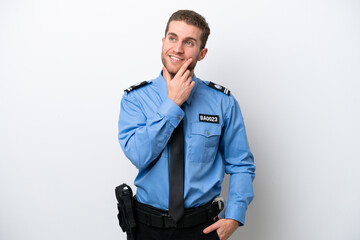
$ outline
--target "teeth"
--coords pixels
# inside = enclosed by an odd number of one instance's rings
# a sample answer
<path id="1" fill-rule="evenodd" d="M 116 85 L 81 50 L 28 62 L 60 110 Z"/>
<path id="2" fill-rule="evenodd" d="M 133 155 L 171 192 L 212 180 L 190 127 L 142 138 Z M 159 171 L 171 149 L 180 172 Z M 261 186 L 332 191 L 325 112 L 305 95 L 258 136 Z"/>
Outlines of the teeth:
<path id="1" fill-rule="evenodd" d="M 178 58 L 176 58 L 178 57 L 171 56 L 171 58 L 177 61 L 182 60 Z"/>

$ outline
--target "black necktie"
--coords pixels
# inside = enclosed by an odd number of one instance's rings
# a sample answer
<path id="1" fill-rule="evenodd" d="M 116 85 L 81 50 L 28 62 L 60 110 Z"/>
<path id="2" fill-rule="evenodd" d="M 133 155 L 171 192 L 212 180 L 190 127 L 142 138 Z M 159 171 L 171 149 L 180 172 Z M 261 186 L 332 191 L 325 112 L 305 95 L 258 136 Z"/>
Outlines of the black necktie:
<path id="1" fill-rule="evenodd" d="M 184 192 L 184 137 L 183 122 L 182 120 L 174 131 L 170 139 L 171 145 L 170 165 L 169 190 L 169 214 L 174 221 L 177 222 L 183 216 L 184 212 L 184 198 L 183 200 Z"/>

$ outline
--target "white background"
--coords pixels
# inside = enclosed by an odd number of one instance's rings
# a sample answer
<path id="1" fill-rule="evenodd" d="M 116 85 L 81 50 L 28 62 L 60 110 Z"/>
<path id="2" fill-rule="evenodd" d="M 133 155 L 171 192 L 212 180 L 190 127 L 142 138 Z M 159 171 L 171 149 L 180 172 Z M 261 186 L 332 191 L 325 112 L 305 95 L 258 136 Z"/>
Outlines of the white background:
<path id="1" fill-rule="evenodd" d="M 114 187 L 123 182 L 132 183 L 137 171 L 124 156 L 117 141 L 117 121 L 122 90 L 135 83 L 156 77 L 161 70 L 160 51 L 165 25 L 171 13 L 179 9 L 193 9 L 204 15 L 209 23 L 212 31 L 208 43 L 209 54 L 198 65 L 196 73 L 200 78 L 213 81 L 229 88 L 239 102 L 244 116 L 249 140 L 257 166 L 257 176 L 254 183 L 256 197 L 248 209 L 246 226 L 239 229 L 231 239 L 265 240 L 300 240 L 305 239 L 360 240 L 360 176 L 359 172 L 360 128 L 359 97 L 360 83 L 360 2 L 355 0 L 310 0 L 197 1 L 188 1 L 52 0 L 0 0 L 0 240 L 126 239 L 117 224 Z"/>

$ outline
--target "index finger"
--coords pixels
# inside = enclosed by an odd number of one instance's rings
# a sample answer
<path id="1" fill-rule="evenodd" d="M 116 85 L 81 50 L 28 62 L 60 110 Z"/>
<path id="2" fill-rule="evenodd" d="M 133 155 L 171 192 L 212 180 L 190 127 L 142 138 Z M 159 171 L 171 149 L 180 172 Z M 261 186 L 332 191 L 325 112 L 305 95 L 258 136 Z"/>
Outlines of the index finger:
<path id="1" fill-rule="evenodd" d="M 219 222 L 216 222 L 212 224 L 203 230 L 203 233 L 206 234 L 207 234 L 219 228 L 218 223 Z"/>
<path id="2" fill-rule="evenodd" d="M 188 67 L 191 63 L 193 59 L 191 58 L 189 58 L 181 67 L 176 74 L 177 75 L 183 76 L 182 75 L 184 74 Z"/>

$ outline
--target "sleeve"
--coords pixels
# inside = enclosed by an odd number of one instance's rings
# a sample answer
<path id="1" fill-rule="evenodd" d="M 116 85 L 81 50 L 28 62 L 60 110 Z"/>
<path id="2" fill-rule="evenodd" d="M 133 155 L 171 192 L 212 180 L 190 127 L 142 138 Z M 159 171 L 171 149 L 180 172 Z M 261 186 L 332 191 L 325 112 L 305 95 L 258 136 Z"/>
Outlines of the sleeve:
<path id="1" fill-rule="evenodd" d="M 121 101 L 121 106 L 118 124 L 118 139 L 124 153 L 129 160 L 139 169 L 145 168 L 156 159 L 157 159 L 164 149 L 172 133 L 184 116 L 184 112 L 178 105 L 168 98 L 163 101 L 156 111 L 154 111 L 152 116 L 148 116 L 144 113 L 143 108 L 139 102 L 132 93 L 128 94 L 125 93 Z"/>
<path id="2" fill-rule="evenodd" d="M 252 183 L 255 176 L 255 168 L 253 155 L 250 151 L 247 139 L 242 115 L 237 101 L 231 96 L 231 103 L 225 119 L 225 127 L 223 136 L 220 147 L 224 155 L 225 163 L 225 172 L 230 175 L 228 201 L 225 218 L 234 219 L 240 222 L 240 225 L 244 225 L 246 212 L 247 209 L 254 196 L 253 187 Z"/>

